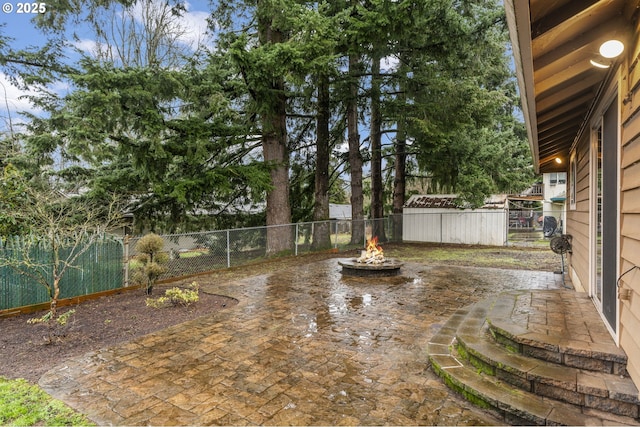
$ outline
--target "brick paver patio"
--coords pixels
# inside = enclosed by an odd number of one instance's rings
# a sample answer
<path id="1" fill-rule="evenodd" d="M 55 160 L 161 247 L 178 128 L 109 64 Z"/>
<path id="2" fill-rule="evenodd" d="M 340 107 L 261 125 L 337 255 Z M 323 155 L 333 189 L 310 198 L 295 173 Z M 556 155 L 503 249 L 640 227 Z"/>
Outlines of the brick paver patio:
<path id="1" fill-rule="evenodd" d="M 557 289 L 562 287 L 559 276 L 553 273 L 479 268 L 426 266 L 412 263 L 405 264 L 401 276 L 381 279 L 342 277 L 336 258 L 231 283 L 215 284 L 215 275 L 198 278 L 202 291 L 231 296 L 240 300 L 235 307 L 155 333 L 129 343 L 75 358 L 45 374 L 39 382 L 48 392 L 86 414 L 98 424 L 135 425 L 433 425 L 492 425 L 502 423 L 493 414 L 473 406 L 449 390 L 429 368 L 426 351 L 429 340 L 453 312 L 488 295 L 510 289 Z"/>

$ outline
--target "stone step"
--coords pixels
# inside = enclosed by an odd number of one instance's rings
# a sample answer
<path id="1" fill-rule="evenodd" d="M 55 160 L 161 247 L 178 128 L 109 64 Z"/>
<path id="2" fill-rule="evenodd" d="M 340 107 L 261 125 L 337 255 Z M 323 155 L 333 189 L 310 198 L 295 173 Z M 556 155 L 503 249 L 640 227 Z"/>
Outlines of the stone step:
<path id="1" fill-rule="evenodd" d="M 504 348 L 498 345 L 487 335 L 458 335 L 456 337 L 456 349 L 459 355 L 467 360 L 478 369 L 485 373 L 524 390 L 538 395 L 556 399 L 579 406 L 597 409 L 634 418 L 639 417 L 640 403 L 638 390 L 630 378 L 601 372 L 587 371 L 528 357 L 515 353 L 510 353 Z"/>
<path id="2" fill-rule="evenodd" d="M 496 311 L 504 310 L 514 301 L 501 295 L 491 299 L 487 299 L 455 312 L 430 341 L 428 348 L 429 357 L 432 367 L 443 379 L 447 385 L 478 405 L 495 410 L 510 424 L 603 425 L 621 424 L 626 425 L 640 425 L 638 418 L 637 392 L 634 385 L 626 379 L 620 384 L 615 375 L 590 372 L 575 369 L 576 380 L 572 382 L 560 374 L 567 368 L 518 354 L 513 354 L 493 342 L 485 333 L 487 329 L 487 317 Z M 583 393 L 580 398 L 580 406 L 558 400 L 558 390 L 569 392 L 573 386 L 577 394 L 578 384 L 581 392 L 587 391 L 586 405 L 582 405 Z M 617 414 L 610 411 L 612 402 L 623 409 L 616 409 Z M 493 355 L 498 359 L 493 365 L 486 353 Z M 471 352 L 475 365 L 466 358 Z M 477 360 L 482 360 L 483 369 L 478 368 Z M 547 372 L 540 366 L 556 368 Z M 579 381 L 577 371 L 581 372 Z"/>
<path id="3" fill-rule="evenodd" d="M 453 355 L 440 355 L 434 354 L 429 356 L 433 369 L 450 388 L 464 396 L 468 400 L 480 407 L 492 410 L 501 416 L 508 425 L 640 425 L 637 420 L 630 417 L 616 415 L 593 409 L 582 410 L 574 405 L 539 396 L 517 388 L 494 377 L 488 376 L 478 371 L 472 365 L 463 363 Z"/>
<path id="4" fill-rule="evenodd" d="M 626 369 L 627 357 L 623 350 L 617 347 L 599 317 L 584 315 L 587 310 L 595 310 L 588 295 L 571 291 L 537 292 L 533 297 L 531 292 L 511 292 L 502 294 L 499 300 L 488 310 L 486 319 L 489 329 L 495 340 L 510 350 L 530 357 L 584 370 L 608 373 L 616 375 L 629 376 Z M 536 310 L 536 306 L 551 302 L 559 307 L 551 313 L 547 310 Z"/>

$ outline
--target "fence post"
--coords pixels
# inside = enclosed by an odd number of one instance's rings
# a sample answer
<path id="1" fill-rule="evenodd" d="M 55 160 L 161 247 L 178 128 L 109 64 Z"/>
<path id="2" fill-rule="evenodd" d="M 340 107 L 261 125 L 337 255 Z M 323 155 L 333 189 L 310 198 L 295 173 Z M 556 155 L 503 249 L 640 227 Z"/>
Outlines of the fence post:
<path id="1" fill-rule="evenodd" d="M 508 209 L 504 210 L 503 214 L 504 218 L 504 224 L 505 224 L 504 228 L 504 232 L 505 234 L 504 239 L 505 243 L 504 246 L 508 247 L 509 245 L 509 214 Z"/>
<path id="2" fill-rule="evenodd" d="M 230 268 L 230 232 L 228 228 L 226 231 L 226 242 L 227 262 L 227 268 Z"/>
<path id="3" fill-rule="evenodd" d="M 365 219 L 364 218 L 362 222 L 363 226 L 363 247 L 366 248 L 367 244 L 366 227 L 367 220 Z"/>
<path id="4" fill-rule="evenodd" d="M 123 278 L 124 280 L 123 287 L 129 287 L 129 267 L 130 239 L 130 235 L 125 235 L 123 241 Z"/>
<path id="5" fill-rule="evenodd" d="M 335 239 L 334 248 L 337 249 L 338 247 L 338 221 L 337 219 L 334 223 L 335 227 Z"/>
<path id="6" fill-rule="evenodd" d="M 298 254 L 298 248 L 299 230 L 299 225 L 297 222 L 296 224 L 295 231 L 296 229 L 295 236 L 295 241 L 294 245 L 295 245 L 294 255 L 297 256 Z"/>

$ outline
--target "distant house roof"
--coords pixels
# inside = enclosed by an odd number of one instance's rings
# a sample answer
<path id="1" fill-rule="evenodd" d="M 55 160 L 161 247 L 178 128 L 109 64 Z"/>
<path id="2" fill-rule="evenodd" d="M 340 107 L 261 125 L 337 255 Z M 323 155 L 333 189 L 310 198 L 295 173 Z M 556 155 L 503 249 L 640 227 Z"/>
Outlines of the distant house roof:
<path id="1" fill-rule="evenodd" d="M 535 202 L 542 201 L 543 197 L 542 196 L 534 195 L 529 196 L 523 195 L 510 195 L 509 194 L 508 199 L 512 201 L 528 201 Z"/>
<path id="2" fill-rule="evenodd" d="M 484 203 L 486 203 L 481 207 L 487 209 L 487 208 L 504 209 L 508 204 L 508 195 L 504 194 L 500 194 L 496 195 L 492 195 L 485 199 Z"/>
<path id="3" fill-rule="evenodd" d="M 459 209 L 467 207 L 465 206 L 458 206 L 456 203 L 458 196 L 454 194 L 447 194 L 445 195 L 413 195 L 405 204 L 404 208 L 418 208 L 433 209 L 437 208 L 444 209 Z M 485 199 L 485 204 L 480 208 L 487 209 L 504 209 L 507 202 L 507 195 L 502 194 L 500 195 L 492 195 Z"/>
<path id="4" fill-rule="evenodd" d="M 405 208 L 450 208 L 455 209 L 459 208 L 456 203 L 457 195 L 413 195 L 405 204 Z"/>

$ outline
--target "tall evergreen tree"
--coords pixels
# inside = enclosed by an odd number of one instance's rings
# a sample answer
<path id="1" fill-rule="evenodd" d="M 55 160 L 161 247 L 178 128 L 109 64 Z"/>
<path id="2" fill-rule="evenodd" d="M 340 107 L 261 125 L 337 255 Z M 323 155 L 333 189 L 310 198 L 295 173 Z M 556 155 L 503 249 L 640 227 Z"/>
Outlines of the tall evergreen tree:
<path id="1" fill-rule="evenodd" d="M 476 203 L 486 194 L 530 178 L 522 127 L 513 118 L 515 91 L 504 52 L 507 41 L 502 8 L 497 0 L 425 0 L 345 0 L 312 2 L 300 0 L 235 0 L 216 3 L 211 22 L 217 31 L 216 54 L 200 52 L 191 61 L 182 49 L 162 50 L 160 39 L 171 45 L 179 32 L 162 32 L 176 15 L 184 10 L 178 1 L 159 2 L 164 8 L 148 12 L 147 38 L 132 21 L 118 23 L 116 10 L 130 10 L 130 3 L 94 2 L 81 11 L 77 3 L 59 2 L 60 16 L 38 17 L 54 33 L 48 49 L 19 55 L 0 46 L 0 62 L 6 69 L 25 71 L 25 84 L 45 85 L 62 77 L 71 83 L 69 94 L 61 98 L 46 89 L 35 100 L 50 116 L 32 118 L 28 142 L 43 163 L 52 159 L 55 151 L 65 162 L 61 182 L 92 190 L 94 196 L 115 188 L 131 196 L 136 208 L 152 227 L 164 218 L 185 229 L 191 215 L 200 212 L 220 213 L 235 200 L 258 200 L 267 195 L 267 225 L 284 224 L 293 220 L 289 171 L 295 169 L 301 184 L 314 186 L 315 219 L 326 218 L 332 171 L 327 171 L 327 153 L 345 131 L 349 147 L 347 171 L 350 177 L 352 213 L 356 226 L 364 217 L 361 132 L 367 122 L 371 149 L 372 217 L 383 216 L 385 187 L 382 175 L 384 163 L 394 166 L 393 211 L 399 212 L 404 202 L 407 165 L 417 160 L 422 172 L 440 188 L 455 192 Z M 56 61 L 54 40 L 63 42 L 64 28 L 90 17 L 102 44 L 98 55 L 69 66 Z M 289 248 L 290 234 L 284 232 L 269 236 L 269 253 Z M 394 156 L 384 161 L 381 135 L 388 131 L 394 136 Z M 128 36 L 108 41 L 103 23 L 129 29 Z M 364 241 L 364 228 L 355 226 L 352 244 Z M 128 46 L 147 46 L 139 58 L 132 58 Z M 379 71 L 380 60 L 399 64 Z M 137 0 L 134 4 L 156 5 L 152 0 Z M 310 157 L 315 156 L 315 170 L 308 169 Z M 310 140 L 316 141 L 313 150 L 304 144 Z"/>
<path id="2" fill-rule="evenodd" d="M 287 120 L 293 90 L 303 85 L 307 77 L 326 67 L 333 56 L 330 37 L 327 37 L 329 28 L 314 2 L 294 1 L 259 0 L 254 2 L 242 1 L 219 3 L 215 15 L 224 32 L 223 38 L 241 72 L 251 97 L 251 108 L 259 122 L 264 160 L 270 169 L 272 189 L 267 192 L 267 221 L 268 231 L 267 240 L 268 252 L 274 253 L 291 248 L 291 234 L 289 228 L 276 226 L 291 223 L 291 208 L 289 202 L 289 160 L 291 152 Z M 240 22 L 246 25 L 238 31 L 233 30 Z"/>
<path id="3" fill-rule="evenodd" d="M 515 135 L 512 125 L 515 101 L 514 85 L 505 52 L 507 39 L 503 8 L 496 2 L 468 0 L 464 2 L 454 2 L 438 12 L 440 26 L 433 36 L 435 55 L 413 57 L 430 66 L 420 68 L 409 83 L 414 107 L 409 132 L 415 137 L 418 163 L 442 189 L 460 194 L 462 199 L 476 206 L 482 204 L 485 197 L 493 192 L 508 190 L 500 177 L 502 168 L 511 170 L 526 157 L 526 142 Z M 526 186 L 531 177 L 529 169 L 516 167 L 521 172 L 516 180 Z M 500 161 L 491 153 L 504 152 L 502 147 L 510 147 L 515 150 Z"/>
<path id="4" fill-rule="evenodd" d="M 187 29 L 178 20 L 185 9 L 179 2 L 140 0 L 135 2 L 100 2 L 76 9 L 74 4 L 54 21 L 42 23 L 55 38 L 60 38 L 72 23 L 80 21 L 95 31 L 96 47 L 92 52 L 77 52 L 85 58 L 64 75 L 73 90 L 60 100 L 54 93 L 45 93 L 34 98 L 48 115 L 32 116 L 27 142 L 31 150 L 49 158 L 55 156 L 63 162 L 54 168 L 70 191 L 88 191 L 93 198 L 114 191 L 130 196 L 138 226 L 172 232 L 189 230 L 193 215 L 217 215 L 270 188 L 263 163 L 252 157 L 251 124 L 237 108 L 237 102 L 244 94 L 237 91 L 238 85 L 227 58 L 194 51 L 179 39 Z"/>
<path id="5" fill-rule="evenodd" d="M 273 187 L 267 191 L 266 203 L 267 249 L 267 253 L 277 253 L 291 248 L 292 235 L 286 227 L 274 227 L 279 225 L 291 223 L 291 208 L 289 202 L 289 156 L 286 119 L 287 115 L 287 96 L 285 90 L 284 74 L 281 69 L 282 64 L 276 64 L 272 63 L 273 69 L 262 68 L 260 80 L 256 78 L 248 80 L 252 92 L 256 94 L 254 101 L 263 104 L 259 107 L 262 123 L 262 145 L 264 160 L 270 168 L 270 181 Z M 278 7 L 267 0 L 257 0 L 258 38 L 260 45 L 266 55 L 278 55 L 279 45 L 285 42 L 287 37 L 287 28 L 282 28 L 279 24 L 283 17 L 279 15 Z M 255 61 L 252 66 L 259 65 Z M 260 61 L 264 58 L 254 58 Z M 245 76 L 249 73 L 244 71 Z"/>
<path id="6" fill-rule="evenodd" d="M 351 244 L 360 244 L 364 239 L 364 206 L 362 169 L 363 165 L 362 155 L 360 151 L 359 117 L 358 112 L 359 86 L 359 68 L 360 60 L 358 52 L 351 52 L 348 57 L 349 61 L 348 78 L 348 96 L 346 104 L 347 114 L 347 133 L 349 152 L 349 166 L 351 197 L 352 227 L 351 232 Z"/>
<path id="7" fill-rule="evenodd" d="M 316 144 L 315 184 L 314 193 L 314 206 L 313 217 L 314 221 L 324 221 L 329 219 L 329 192 L 330 182 L 329 178 L 330 152 L 331 143 L 330 138 L 330 118 L 331 114 L 330 97 L 330 87 L 328 75 L 323 74 L 318 77 L 317 93 Z M 313 243 L 316 248 L 330 247 L 330 232 L 328 224 L 324 223 L 314 228 Z"/>

